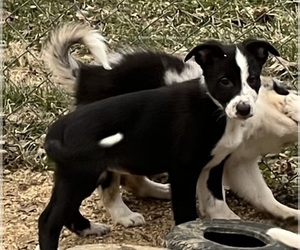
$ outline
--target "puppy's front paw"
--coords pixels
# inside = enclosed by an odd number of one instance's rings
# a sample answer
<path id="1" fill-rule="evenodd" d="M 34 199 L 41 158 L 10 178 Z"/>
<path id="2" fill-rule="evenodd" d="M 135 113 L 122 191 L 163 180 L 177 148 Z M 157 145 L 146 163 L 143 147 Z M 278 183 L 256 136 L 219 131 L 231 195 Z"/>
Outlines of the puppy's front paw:
<path id="1" fill-rule="evenodd" d="M 116 223 L 123 225 L 125 227 L 131 227 L 140 226 L 144 224 L 145 224 L 145 220 L 142 214 L 134 212 L 131 213 L 117 218 L 116 219 Z"/>
<path id="2" fill-rule="evenodd" d="M 100 223 L 93 223 L 91 221 L 90 225 L 90 228 L 85 229 L 80 232 L 79 235 L 83 237 L 85 237 L 89 235 L 94 235 L 101 236 L 108 233 L 110 231 L 110 227 L 104 224 Z"/>
<path id="3" fill-rule="evenodd" d="M 285 100 L 284 112 L 285 114 L 296 122 L 299 123 L 300 119 L 300 98 L 299 96 L 290 94 L 290 95 L 287 96 Z"/>
<path id="4" fill-rule="evenodd" d="M 236 220 L 240 220 L 240 217 L 233 212 L 227 205 L 225 201 L 223 201 L 215 199 L 214 202 L 206 207 L 204 210 L 205 211 L 204 216 L 211 219 L 217 219 Z"/>

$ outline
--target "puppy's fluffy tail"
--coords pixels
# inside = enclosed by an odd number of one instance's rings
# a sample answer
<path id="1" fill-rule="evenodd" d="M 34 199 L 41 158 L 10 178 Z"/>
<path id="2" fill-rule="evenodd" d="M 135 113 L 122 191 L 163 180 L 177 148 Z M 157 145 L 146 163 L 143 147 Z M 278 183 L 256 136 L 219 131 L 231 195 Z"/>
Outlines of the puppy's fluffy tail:
<path id="1" fill-rule="evenodd" d="M 45 62 L 53 73 L 53 75 L 59 78 L 61 83 L 72 87 L 76 84 L 76 80 L 81 63 L 77 60 L 71 56 L 70 51 L 71 46 L 77 43 L 85 45 L 90 51 L 96 60 L 106 69 L 111 69 L 108 59 L 107 52 L 107 48 L 105 39 L 98 31 L 91 28 L 84 24 L 67 24 L 59 28 L 51 33 L 48 41 L 43 52 L 43 58 Z"/>
<path id="2" fill-rule="evenodd" d="M 300 235 L 280 228 L 272 228 L 267 231 L 267 233 L 268 235 L 272 237 L 272 238 L 289 246 L 298 249 L 300 249 Z"/>

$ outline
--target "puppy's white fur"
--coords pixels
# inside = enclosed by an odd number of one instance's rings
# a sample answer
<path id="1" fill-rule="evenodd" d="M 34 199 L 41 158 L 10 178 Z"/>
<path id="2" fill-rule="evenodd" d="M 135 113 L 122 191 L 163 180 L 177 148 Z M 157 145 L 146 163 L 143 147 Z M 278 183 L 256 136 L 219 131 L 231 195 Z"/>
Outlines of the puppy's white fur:
<path id="1" fill-rule="evenodd" d="M 271 228 L 265 233 L 274 239 L 287 245 L 294 248 L 300 249 L 300 235 L 280 228 Z"/>
<path id="2" fill-rule="evenodd" d="M 297 124 L 300 120 L 299 116 L 300 108 L 300 97 L 292 93 L 286 96 L 277 94 L 268 87 L 269 78 L 263 78 L 263 84 L 258 95 L 257 106 L 257 110 L 253 117 L 249 118 L 245 123 L 245 128 L 243 138 L 243 142 L 231 155 L 225 164 L 223 178 L 223 184 L 245 199 L 260 210 L 268 212 L 274 216 L 285 219 L 291 217 L 298 221 L 300 214 L 299 210 L 290 208 L 276 201 L 271 191 L 266 184 L 257 165 L 260 155 L 270 153 L 275 153 L 280 152 L 281 148 L 297 141 L 297 135 L 298 129 Z M 200 198 L 200 213 L 211 218 L 237 218 L 225 203 L 221 201 L 216 202 L 211 200 L 209 204 L 206 204 L 205 195 L 202 191 L 201 185 L 198 189 L 198 194 Z M 203 170 L 199 178 L 203 184 L 203 180 L 207 179 L 208 173 Z"/>
<path id="3" fill-rule="evenodd" d="M 104 189 L 100 186 L 99 185 L 97 189 L 98 193 L 102 199 L 101 199 L 104 206 L 108 212 L 111 216 L 115 223 L 120 224 L 126 227 L 137 226 L 144 225 L 145 221 L 144 217 L 140 213 L 132 212 L 124 203 L 120 193 L 120 189 L 119 185 L 120 181 L 120 175 L 116 174 L 112 177 L 115 178 L 112 180 L 110 188 Z"/>
<path id="4" fill-rule="evenodd" d="M 68 50 L 67 54 L 63 45 L 71 43 L 70 37 L 72 41 L 80 41 L 87 46 L 95 59 L 106 69 L 111 69 L 108 58 L 107 53 L 107 47 L 105 41 L 105 39 L 99 32 L 84 24 L 81 25 L 77 24 L 68 24 L 70 25 L 65 25 L 51 34 L 49 38 L 50 42 L 46 44 L 46 49 L 43 50 L 43 57 L 44 61 L 48 64 L 49 69 L 53 70 L 53 75 L 59 78 L 59 82 L 63 82 L 69 92 L 73 93 L 74 89 L 74 84 L 76 84 L 76 79 L 75 70 L 79 68 L 79 64 L 70 54 Z"/>
<path id="5" fill-rule="evenodd" d="M 236 48 L 236 57 L 235 57 L 237 65 L 239 66 L 241 74 L 241 80 L 242 88 L 240 94 L 233 98 L 228 104 L 225 109 L 225 111 L 229 118 L 237 118 L 237 112 L 236 108 L 239 103 L 242 103 L 247 104 L 251 107 L 249 116 L 252 116 L 255 112 L 255 103 L 257 99 L 257 93 L 251 88 L 247 82 L 249 75 L 248 67 L 248 63 L 246 58 L 238 48 Z"/>
<path id="6" fill-rule="evenodd" d="M 96 235 L 101 236 L 108 233 L 110 230 L 109 226 L 106 225 L 101 223 L 92 223 L 91 221 L 90 226 L 90 228 L 82 230 L 80 233 L 80 236 L 85 237 L 89 235 Z"/>
<path id="7" fill-rule="evenodd" d="M 163 184 L 155 182 L 151 180 L 144 176 L 127 175 L 123 175 L 125 176 L 122 176 L 122 183 L 124 183 L 123 187 L 127 190 L 134 193 L 135 196 L 140 197 L 150 197 L 160 199 L 169 200 L 171 199 L 170 184 Z"/>
<path id="8" fill-rule="evenodd" d="M 124 136 L 122 133 L 117 133 L 115 134 L 110 136 L 102 139 L 99 141 L 99 145 L 102 147 L 111 147 L 116 144 L 123 140 Z"/>
<path id="9" fill-rule="evenodd" d="M 237 64 L 240 69 L 241 76 L 241 80 L 243 84 L 247 84 L 247 79 L 249 75 L 249 68 L 248 63 L 246 58 L 240 50 L 236 46 L 236 54 L 235 59 Z"/>
<path id="10" fill-rule="evenodd" d="M 139 226 L 144 224 L 145 220 L 143 216 L 139 213 L 133 212 L 125 205 L 121 196 L 119 184 L 120 182 L 120 175 L 114 176 L 115 180 L 112 183 L 109 189 L 102 189 L 100 185 L 97 189 L 99 195 L 102 199 L 103 205 L 112 218 L 115 223 L 123 225 L 125 227 Z M 124 188 L 132 192 L 139 197 L 153 197 L 159 199 L 165 199 L 169 200 L 171 198 L 170 185 L 166 184 L 157 183 L 148 179 L 147 177 L 143 176 L 127 175 L 123 175 L 122 177 L 124 181 Z"/>
<path id="11" fill-rule="evenodd" d="M 238 217 L 228 208 L 225 202 L 215 199 L 211 194 L 207 186 L 207 182 L 209 175 L 210 170 L 214 167 L 221 163 L 222 160 L 228 155 L 235 151 L 239 147 L 242 142 L 245 129 L 244 121 L 240 121 L 233 119 L 227 118 L 226 128 L 224 134 L 215 147 L 212 151 L 213 158 L 202 170 L 198 180 L 197 189 L 197 194 L 199 201 L 199 206 L 200 214 L 205 215 L 211 218 L 229 218 L 234 219 Z"/>
<path id="12" fill-rule="evenodd" d="M 285 219 L 291 217 L 297 220 L 300 215 L 299 210 L 290 208 L 276 201 L 271 191 L 267 186 L 261 174 L 257 163 L 261 154 L 274 153 L 279 152 L 281 148 L 297 141 L 297 125 L 292 117 L 296 118 L 298 123 L 300 119 L 294 116 L 300 112 L 300 97 L 294 94 L 290 94 L 286 96 L 277 95 L 274 91 L 261 87 L 257 104 L 258 109 L 254 117 L 249 118 L 248 128 L 245 135 L 245 142 L 232 155 L 226 163 L 223 176 L 225 185 L 229 185 L 232 190 L 245 199 L 260 210 L 268 212 L 277 217 Z M 285 112 L 289 109 L 289 113 Z"/>
<path id="13" fill-rule="evenodd" d="M 98 32 L 94 30 L 89 30 L 89 34 L 83 35 L 83 43 L 87 46 L 97 62 L 99 62 L 105 69 L 110 70 L 112 69 L 110 65 L 107 53 L 107 47 L 105 43 L 106 41 L 104 37 Z"/>
<path id="14" fill-rule="evenodd" d="M 199 78 L 200 78 L 200 83 L 204 83 L 203 71 L 202 70 L 196 62 L 192 60 L 186 62 L 186 65 L 182 72 L 179 73 L 174 70 L 167 70 L 165 73 L 164 80 L 166 84 L 166 85 L 170 85 L 174 83 L 177 83 L 194 79 Z"/>

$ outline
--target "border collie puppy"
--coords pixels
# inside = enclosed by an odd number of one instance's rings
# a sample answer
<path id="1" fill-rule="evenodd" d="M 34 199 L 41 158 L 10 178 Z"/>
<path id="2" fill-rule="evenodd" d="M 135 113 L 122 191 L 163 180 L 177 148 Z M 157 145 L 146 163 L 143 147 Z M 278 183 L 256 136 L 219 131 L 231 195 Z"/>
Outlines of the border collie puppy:
<path id="1" fill-rule="evenodd" d="M 278 80 L 267 77 L 261 77 L 261 86 L 256 104 L 259 111 L 255 113 L 253 117 L 249 118 L 247 122 L 248 129 L 240 147 L 236 149 L 226 161 L 224 166 L 223 183 L 238 195 L 246 200 L 259 210 L 265 211 L 278 218 L 299 220 L 300 216 L 300 211 L 281 204 L 274 197 L 271 191 L 266 184 L 260 171 L 257 163 L 262 154 L 273 153 L 278 153 L 284 147 L 297 142 L 298 138 L 298 126 L 300 119 L 300 98 L 297 93 L 283 86 Z M 119 190 L 119 180 L 113 182 L 103 193 L 103 204 L 112 217 L 116 222 L 121 224 L 127 221 L 134 226 L 144 221 L 142 216 L 129 210 L 122 200 Z M 138 196 L 147 196 L 170 199 L 170 193 L 168 188 L 163 184 L 154 183 L 144 177 L 128 175 L 123 175 L 124 188 L 128 189 Z M 198 194 L 200 214 L 205 217 L 211 218 L 238 219 L 240 218 L 229 209 L 226 203 L 218 202 L 215 204 L 210 204 L 209 200 L 205 199 L 200 185 Z M 117 217 L 126 213 L 128 217 Z M 118 179 L 117 174 L 113 178 Z"/>
<path id="2" fill-rule="evenodd" d="M 165 53 L 142 49 L 138 48 L 134 49 L 125 49 L 107 55 L 107 48 L 104 37 L 97 31 L 85 25 L 79 24 L 67 24 L 54 31 L 50 36 L 44 52 L 44 60 L 52 72 L 54 77 L 74 96 L 77 107 L 89 103 L 117 95 L 143 90 L 156 88 L 187 80 L 200 79 L 200 83 L 204 83 L 202 70 L 196 62 L 192 59 L 186 62 L 181 57 Z M 115 192 L 119 192 L 120 178 L 122 176 L 121 182 L 127 188 L 131 189 L 137 195 L 143 197 L 150 197 L 162 199 L 170 199 L 170 189 L 169 184 L 161 184 L 152 181 L 145 176 L 121 175 L 113 173 L 109 175 L 110 178 L 109 185 L 97 187 L 98 192 L 102 199 L 103 205 L 111 215 L 114 221 L 126 227 L 143 225 L 145 221 L 141 214 L 132 212 L 125 204 L 120 196 Z M 95 65 L 85 64 L 73 58 L 70 54 L 70 47 L 77 43 L 82 43 L 88 48 L 99 65 Z M 114 70 L 108 71 L 112 66 Z"/>
<path id="3" fill-rule="evenodd" d="M 167 172 L 170 180 L 174 221 L 176 225 L 197 218 L 195 197 L 197 180 L 202 169 L 217 168 L 215 182 L 206 179 L 205 192 L 217 199 L 222 198 L 222 183 L 218 178 L 222 173 L 225 160 L 242 143 L 246 119 L 253 116 L 260 83 L 260 74 L 269 52 L 275 55 L 279 55 L 276 49 L 267 42 L 253 39 L 249 39 L 239 44 L 226 45 L 213 40 L 199 45 L 189 52 L 185 60 L 193 57 L 203 70 L 204 84 L 200 84 L 200 78 L 179 84 L 121 95 L 84 105 L 73 112 L 62 117 L 50 127 L 45 140 L 45 151 L 56 164 L 54 189 L 49 203 L 39 218 L 39 243 L 42 250 L 57 249 L 60 230 L 64 226 L 81 235 L 106 233 L 108 229 L 107 225 L 91 223 L 79 213 L 79 208 L 82 200 L 89 196 L 98 185 L 107 185 L 106 181 L 110 172 L 140 175 L 149 175 Z M 107 72 L 115 72 L 113 68 Z"/>
<path id="4" fill-rule="evenodd" d="M 200 78 L 200 82 L 203 83 L 203 77 L 201 68 L 191 60 L 185 63 L 179 57 L 160 52 L 156 52 L 143 50 L 128 50 L 108 55 L 106 54 L 107 50 L 105 43 L 105 39 L 96 31 L 84 25 L 66 25 L 52 33 L 45 52 L 47 64 L 54 73 L 65 85 L 75 89 L 75 95 L 77 98 L 77 104 L 87 103 L 93 100 L 99 100 L 116 95 L 131 92 L 168 85 L 186 80 L 191 80 L 195 78 Z M 137 226 L 144 223 L 144 219 L 141 214 L 132 212 L 124 203 L 119 193 L 120 175 L 116 174 L 110 176 L 110 183 L 108 187 L 99 186 L 98 191 L 102 197 L 103 205 L 111 215 L 114 221 L 125 226 Z M 124 175 L 122 177 L 124 187 L 132 191 L 138 196 L 147 196 L 164 199 L 170 199 L 170 194 L 169 185 L 165 184 L 155 183 L 144 176 Z M 98 61 L 103 66 L 93 66 L 85 64 L 75 60 L 70 56 L 69 51 L 71 45 L 80 42 L 87 46 Z M 215 216 L 223 218 L 238 217 L 232 213 L 226 213 L 216 214 Z M 202 207 L 202 215 L 213 217 L 212 213 L 204 212 Z M 111 64 L 115 70 L 113 74 L 104 69 L 111 69 Z M 274 138 L 278 138 L 277 130 L 270 130 L 274 132 Z M 225 169 L 231 169 L 230 165 L 226 162 Z M 272 81 L 269 78 L 264 78 L 264 82 Z M 291 142 L 294 142 L 296 137 L 291 136 Z M 270 127 L 267 123 L 263 123 L 262 126 Z M 239 189 L 247 188 L 249 186 L 243 186 Z M 251 194 L 245 193 L 245 198 Z M 257 154 L 255 159 L 263 152 Z M 266 211 L 271 211 L 270 206 Z M 142 83 L 137 80 L 143 79 Z M 248 178 L 250 183 L 253 180 Z M 268 151 L 267 147 L 264 151 Z"/>

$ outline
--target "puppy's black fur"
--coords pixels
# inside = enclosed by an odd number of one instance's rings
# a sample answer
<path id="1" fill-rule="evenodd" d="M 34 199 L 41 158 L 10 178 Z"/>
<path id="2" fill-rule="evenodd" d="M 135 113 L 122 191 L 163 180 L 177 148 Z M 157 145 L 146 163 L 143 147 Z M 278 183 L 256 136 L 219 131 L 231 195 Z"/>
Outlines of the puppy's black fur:
<path id="1" fill-rule="evenodd" d="M 45 148 L 48 156 L 56 162 L 56 176 L 53 194 L 50 202 L 39 220 L 40 244 L 45 249 L 54 249 L 60 230 L 64 224 L 72 231 L 78 232 L 87 226 L 86 221 L 80 214 L 78 210 L 82 200 L 90 195 L 101 182 L 101 178 L 107 170 L 125 172 L 138 175 L 158 174 L 164 172 L 168 172 L 172 190 L 172 199 L 174 219 L 177 224 L 197 218 L 195 199 L 196 185 L 201 168 L 211 159 L 210 152 L 223 134 L 226 123 L 226 116 L 220 117 L 220 112 L 217 106 L 206 94 L 206 89 L 192 81 L 182 84 L 118 96 L 83 106 L 78 110 L 63 117 L 52 125 L 46 137 Z M 99 144 L 99 140 L 119 132 L 124 134 L 124 139 L 110 148 L 102 148 Z"/>
<path id="2" fill-rule="evenodd" d="M 78 80 L 76 84 L 76 89 L 75 96 L 77 105 L 85 104 L 118 95 L 165 86 L 166 84 L 164 77 L 165 72 L 169 70 L 175 71 L 177 74 L 181 74 L 185 67 L 186 66 L 182 59 L 178 57 L 159 52 L 148 51 L 141 50 L 134 53 L 122 54 L 122 57 L 118 63 L 112 64 L 112 70 L 106 70 L 101 66 L 85 64 L 81 64 L 78 73 Z"/>
<path id="3" fill-rule="evenodd" d="M 211 152 L 224 133 L 227 118 L 223 114 L 225 106 L 243 89 L 239 68 L 235 59 L 235 45 L 223 45 L 219 43 L 212 42 L 198 47 L 190 52 L 187 59 L 193 55 L 203 69 L 204 73 L 206 86 L 199 84 L 199 79 L 172 86 L 122 95 L 85 105 L 60 119 L 52 125 L 46 137 L 45 148 L 48 156 L 56 162 L 55 182 L 52 196 L 49 203 L 39 219 L 39 242 L 42 250 L 53 250 L 57 248 L 60 230 L 64 225 L 78 234 L 91 227 L 91 223 L 80 214 L 79 209 L 82 200 L 89 196 L 97 186 L 102 184 L 108 171 L 141 175 L 147 175 L 168 172 L 172 193 L 172 204 L 175 223 L 179 224 L 196 218 L 195 194 L 197 181 L 201 170 L 212 157 Z M 99 145 L 99 141 L 120 132 L 124 137 L 121 141 L 110 147 L 104 148 Z M 249 66 L 249 73 L 259 77 L 261 71 L 260 56 L 255 64 Z M 90 101 L 96 100 L 96 96 L 87 97 L 82 90 L 77 92 Z M 106 72 L 112 77 L 120 72 L 113 69 Z M 269 51 L 266 42 L 256 48 Z M 247 49 L 251 44 L 238 44 L 243 50 Z M 259 78 L 251 88 L 259 88 L 260 80 Z M 110 96 L 122 93 L 109 90 Z M 159 87 L 161 83 L 156 82 L 152 87 Z M 115 88 L 108 80 L 107 86 Z M 94 76 L 88 74 L 89 81 Z M 256 49 L 251 56 L 255 57 Z M 83 73 L 79 76 L 84 77 Z M 219 106 L 216 101 L 223 107 Z"/>

